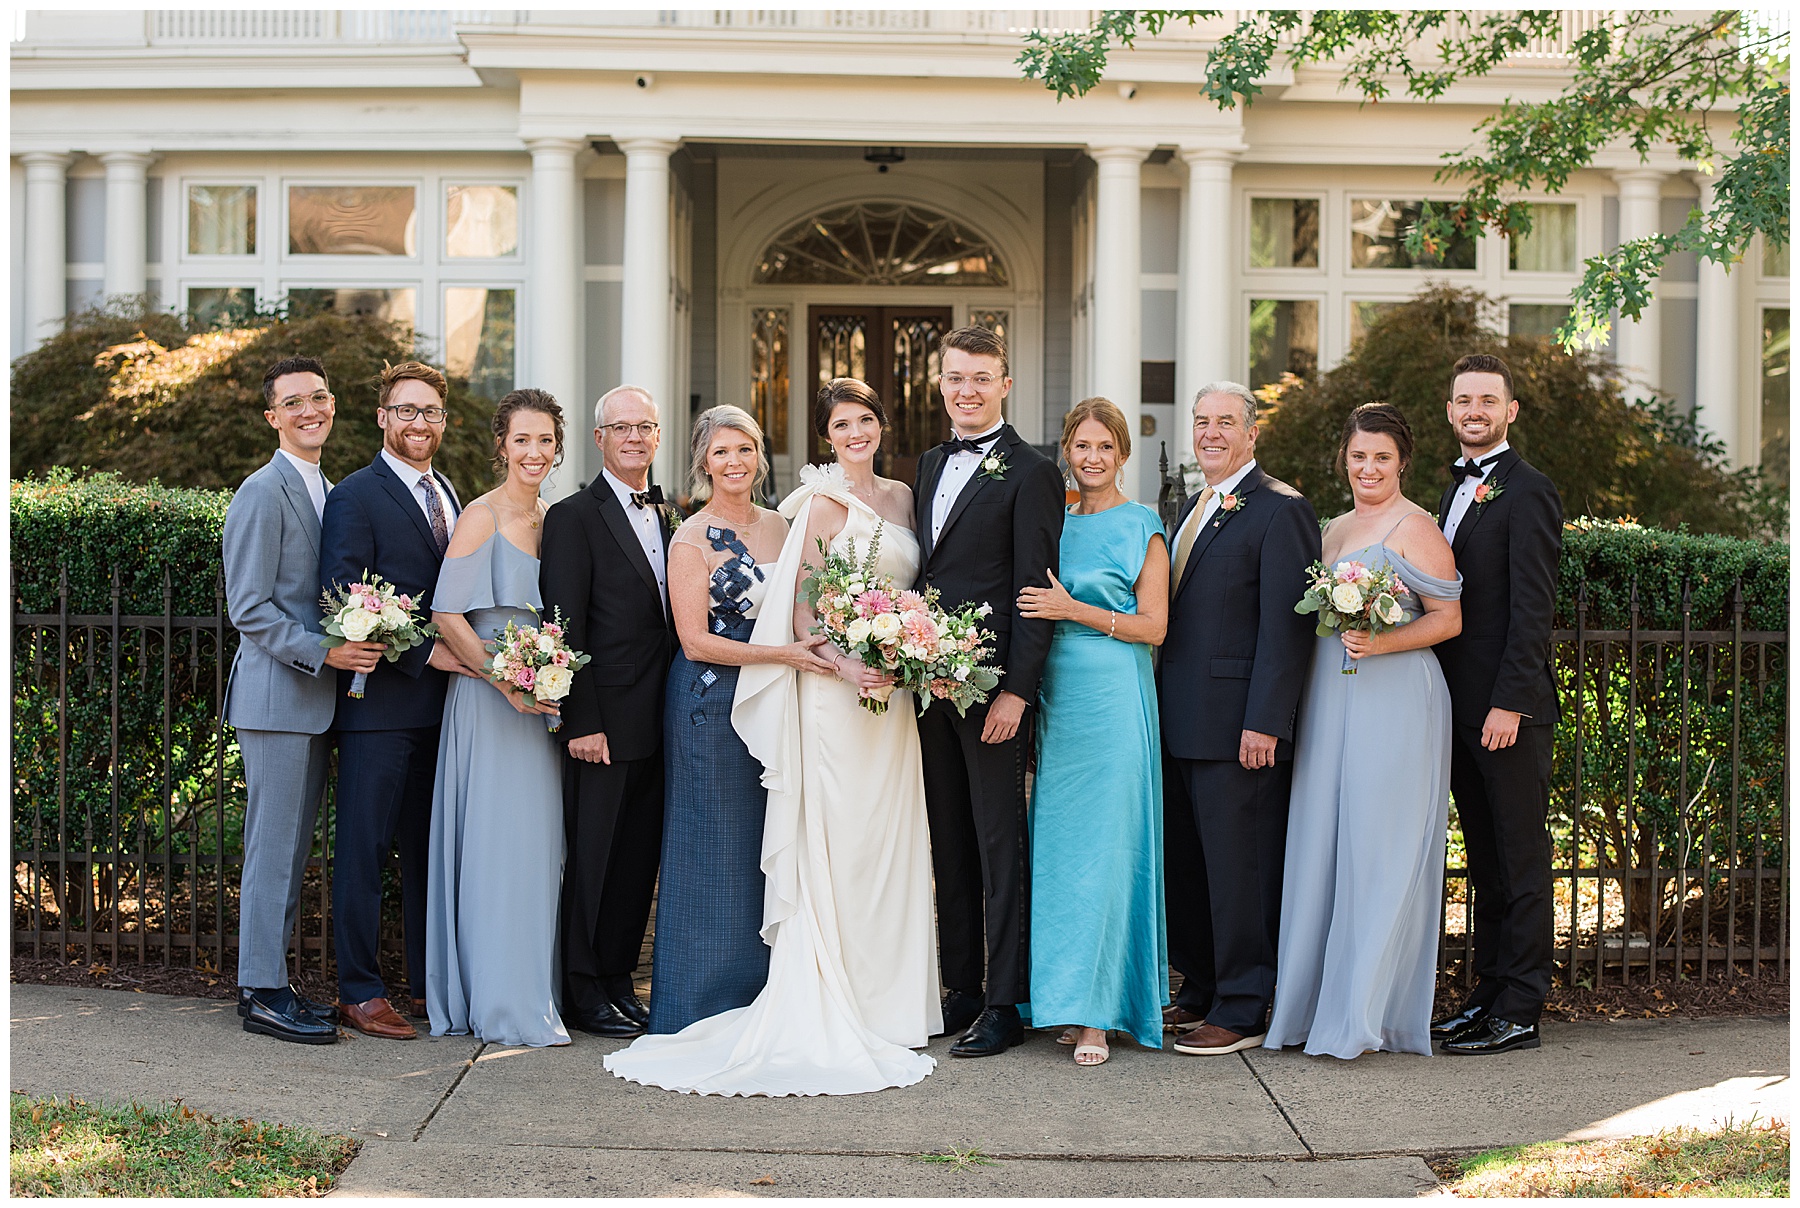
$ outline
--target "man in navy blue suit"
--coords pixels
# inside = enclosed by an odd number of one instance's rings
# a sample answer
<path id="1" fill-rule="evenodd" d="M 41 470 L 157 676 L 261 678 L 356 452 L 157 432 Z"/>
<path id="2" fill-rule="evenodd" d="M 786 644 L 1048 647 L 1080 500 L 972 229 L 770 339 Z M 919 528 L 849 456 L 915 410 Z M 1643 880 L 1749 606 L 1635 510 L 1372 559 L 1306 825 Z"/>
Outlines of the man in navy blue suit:
<path id="1" fill-rule="evenodd" d="M 443 644 L 428 641 L 370 672 L 362 700 L 348 697 L 349 674 L 341 672 L 334 725 L 338 737 L 339 765 L 332 897 L 342 1022 L 371 1036 L 412 1039 L 416 1029 L 390 1004 L 378 961 L 383 866 L 397 838 L 399 847 L 409 1014 L 423 1017 L 427 852 L 438 740 L 449 673 L 471 674 Z M 357 581 L 369 570 L 427 607 L 461 504 L 448 478 L 430 468 L 447 420 L 444 374 L 419 362 L 388 366 L 381 375 L 377 419 L 385 440 L 372 464 L 347 476 L 328 497 L 323 515 L 320 578 L 325 589 Z"/>

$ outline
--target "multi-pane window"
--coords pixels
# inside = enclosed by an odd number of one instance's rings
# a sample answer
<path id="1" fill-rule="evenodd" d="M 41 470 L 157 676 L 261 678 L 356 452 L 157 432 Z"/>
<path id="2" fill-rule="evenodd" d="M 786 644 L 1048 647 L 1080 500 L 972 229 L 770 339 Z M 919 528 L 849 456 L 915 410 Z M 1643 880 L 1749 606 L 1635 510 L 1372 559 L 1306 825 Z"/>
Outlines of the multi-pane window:
<path id="1" fill-rule="evenodd" d="M 1760 461 L 1765 474 L 1782 481 L 1787 479 L 1789 460 L 1790 329 L 1790 310 L 1786 307 L 1770 307 L 1762 311 L 1761 370 L 1761 438 Z"/>
<path id="2" fill-rule="evenodd" d="M 315 255 L 415 256 L 417 252 L 417 212 L 416 189 L 411 185 L 316 186 L 291 186 L 288 190 L 288 252 L 293 255 Z"/>
<path id="3" fill-rule="evenodd" d="M 1579 270 L 1577 231 L 1577 205 L 1561 203 L 1548 204 L 1534 203 L 1530 205 L 1532 228 L 1528 234 L 1508 240 L 1508 268 L 1515 271 L 1572 273 Z"/>
<path id="4" fill-rule="evenodd" d="M 1762 277 L 1776 279 L 1784 279 L 1790 276 L 1789 259 L 1790 254 L 1789 245 L 1775 243 L 1764 236 L 1761 266 Z"/>
<path id="5" fill-rule="evenodd" d="M 416 324 L 416 291 L 411 288 L 389 288 L 358 286 L 333 288 L 295 288 L 288 291 L 291 314 L 323 311 L 347 315 L 370 315 L 409 329 Z"/>
<path id="6" fill-rule="evenodd" d="M 509 185 L 452 185 L 446 187 L 446 210 L 445 255 L 450 258 L 496 258 L 514 255 L 519 247 L 518 187 Z"/>
<path id="7" fill-rule="evenodd" d="M 1350 305 L 1350 343 L 1353 348 L 1361 342 L 1371 327 L 1384 315 L 1404 304 L 1392 301 L 1353 300 Z"/>
<path id="8" fill-rule="evenodd" d="M 222 325 L 242 321 L 255 313 L 256 290 L 252 287 L 192 287 L 187 290 L 187 310 L 199 322 L 208 326 Z"/>
<path id="9" fill-rule="evenodd" d="M 1319 302 L 1314 300 L 1251 299 L 1249 319 L 1250 368 L 1249 385 L 1254 389 L 1278 381 L 1285 372 L 1309 378 L 1317 374 L 1319 362 Z"/>
<path id="10" fill-rule="evenodd" d="M 187 252 L 192 255 L 251 255 L 257 251 L 257 186 L 245 184 L 190 184 L 187 189 L 188 209 Z"/>
<path id="11" fill-rule="evenodd" d="M 789 310 L 785 307 L 757 307 L 751 312 L 751 393 L 752 411 L 773 449 L 784 452 L 788 449 L 789 355 Z"/>
<path id="12" fill-rule="evenodd" d="M 1515 303 L 1508 306 L 1508 329 L 1510 334 L 1550 338 L 1569 316 L 1571 308 L 1568 304 Z"/>
<path id="13" fill-rule="evenodd" d="M 1423 202 L 1386 199 L 1352 199 L 1350 205 L 1351 265 L 1352 269 L 1419 269 L 1472 270 L 1477 267 L 1475 240 L 1467 235 L 1456 235 L 1434 253 L 1430 252 L 1415 257 L 1405 249 L 1406 238 L 1419 220 Z"/>
<path id="14" fill-rule="evenodd" d="M 515 289 L 457 286 L 444 289 L 444 333 L 445 369 L 450 376 L 467 378 L 473 395 L 496 402 L 514 388 L 516 353 L 516 293 Z"/>
<path id="15" fill-rule="evenodd" d="M 1008 335 L 1009 311 L 1005 309 L 973 308 L 969 312 L 968 325 L 981 327 L 993 332 L 1004 341 Z"/>
<path id="16" fill-rule="evenodd" d="M 1315 268 L 1319 265 L 1320 203 L 1317 199 L 1260 197 L 1251 199 L 1250 268 Z"/>

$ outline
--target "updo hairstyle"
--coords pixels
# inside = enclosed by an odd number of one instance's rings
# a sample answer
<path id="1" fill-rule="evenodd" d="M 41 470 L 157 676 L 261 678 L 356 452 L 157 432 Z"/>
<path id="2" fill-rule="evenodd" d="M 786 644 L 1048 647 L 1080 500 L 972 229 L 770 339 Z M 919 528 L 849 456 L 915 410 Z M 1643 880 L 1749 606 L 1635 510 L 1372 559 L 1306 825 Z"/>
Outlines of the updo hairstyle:
<path id="1" fill-rule="evenodd" d="M 513 416 L 522 411 L 539 413 L 549 416 L 553 423 L 556 450 L 553 467 L 561 465 L 564 455 L 564 417 L 560 405 L 549 392 L 536 388 L 518 388 L 505 395 L 497 406 L 492 418 L 493 450 L 492 464 L 497 476 L 504 477 L 507 465 L 504 453 L 504 445 L 509 435 Z"/>
<path id="2" fill-rule="evenodd" d="M 1347 443 L 1356 432 L 1388 435 L 1394 441 L 1400 460 L 1399 475 L 1404 476 L 1410 468 L 1414 452 L 1414 438 L 1409 424 L 1402 412 L 1391 404 L 1383 402 L 1361 404 L 1351 412 L 1343 429 L 1336 460 L 1340 475 L 1347 475 Z"/>

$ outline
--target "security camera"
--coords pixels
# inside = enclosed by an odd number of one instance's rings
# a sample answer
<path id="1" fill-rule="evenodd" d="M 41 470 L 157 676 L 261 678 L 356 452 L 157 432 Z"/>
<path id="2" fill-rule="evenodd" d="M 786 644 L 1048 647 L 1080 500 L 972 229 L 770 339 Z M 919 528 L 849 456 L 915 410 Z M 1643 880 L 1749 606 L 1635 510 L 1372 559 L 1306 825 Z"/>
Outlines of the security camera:
<path id="1" fill-rule="evenodd" d="M 654 82 L 654 75 L 647 73 L 636 76 L 635 80 L 636 86 L 642 89 L 648 89 Z"/>
<path id="2" fill-rule="evenodd" d="M 1121 98 L 1128 101 L 1134 98 L 1138 90 L 1136 83 L 1126 82 L 1122 82 L 1118 84 L 1118 91 Z"/>

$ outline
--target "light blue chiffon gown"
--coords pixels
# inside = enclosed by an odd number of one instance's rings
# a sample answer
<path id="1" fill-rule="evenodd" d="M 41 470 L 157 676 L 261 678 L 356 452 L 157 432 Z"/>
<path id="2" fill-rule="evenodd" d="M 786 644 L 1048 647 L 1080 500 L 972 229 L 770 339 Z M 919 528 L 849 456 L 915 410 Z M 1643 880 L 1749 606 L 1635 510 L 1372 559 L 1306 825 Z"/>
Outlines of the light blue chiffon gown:
<path id="1" fill-rule="evenodd" d="M 430 831 L 426 975 L 426 997 L 432 1035 L 473 1034 L 494 1044 L 544 1046 L 570 1042 L 556 1003 L 555 947 L 564 846 L 560 757 L 543 715 L 520 713 L 485 679 L 451 676 L 441 733 Z M 436 588 L 426 602 L 433 611 L 461 613 L 483 641 L 496 637 L 509 621 L 537 624 L 539 561 L 496 532 L 476 552 L 444 560 Z"/>
<path id="2" fill-rule="evenodd" d="M 1119 640 L 1076 622 L 1058 621 L 1040 683 L 1037 725 L 1037 767 L 1030 817 L 1031 887 L 1030 1003 L 1026 1012 L 1035 1026 L 1072 1025 L 1124 1031 L 1146 1048 L 1162 1048 L 1161 1012 L 1169 995 L 1163 876 L 1163 821 L 1160 737 L 1151 646 Z M 1075 600 L 1130 616 L 1137 612 L 1135 589 L 1152 538 L 1164 531 L 1154 512 L 1135 502 L 1090 515 L 1070 513 L 1065 518 L 1059 553 L 1059 578 Z"/>
<path id="3" fill-rule="evenodd" d="M 1436 657 L 1429 648 L 1363 657 L 1354 675 L 1345 674 L 1342 642 L 1336 635 L 1320 638 L 1300 708 L 1285 858 L 1277 982 L 1266 1048 L 1303 1044 L 1305 1053 L 1350 1059 L 1370 1050 L 1431 1054 L 1429 1029 L 1436 972 L 1448 806 L 1451 739 L 1450 696 Z M 1414 596 L 1403 601 L 1410 621 L 1424 613 L 1418 597 L 1460 599 L 1461 583 L 1427 575 L 1379 542 L 1337 558 L 1393 567 Z"/>

